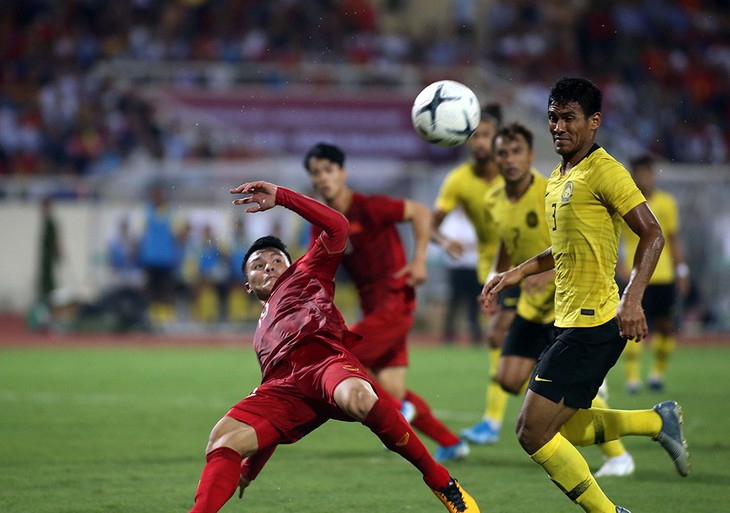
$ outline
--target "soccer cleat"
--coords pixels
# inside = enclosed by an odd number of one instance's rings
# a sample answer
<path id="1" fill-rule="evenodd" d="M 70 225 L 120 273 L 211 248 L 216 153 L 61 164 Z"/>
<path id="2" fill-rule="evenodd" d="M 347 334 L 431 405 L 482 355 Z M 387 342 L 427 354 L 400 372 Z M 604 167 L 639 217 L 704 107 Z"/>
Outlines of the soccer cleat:
<path id="1" fill-rule="evenodd" d="M 684 437 L 682 428 L 683 418 L 681 405 L 674 401 L 665 401 L 654 406 L 653 410 L 659 414 L 662 420 L 662 425 L 661 430 L 654 440 L 658 441 L 662 447 L 670 456 L 674 462 L 678 473 L 682 476 L 687 476 L 690 471 L 690 455 L 686 441 Z"/>
<path id="2" fill-rule="evenodd" d="M 657 392 L 661 392 L 664 388 L 664 384 L 663 380 L 659 377 L 655 376 L 650 376 L 647 381 L 648 388 L 653 391 Z"/>
<path id="3" fill-rule="evenodd" d="M 628 381 L 626 384 L 626 392 L 631 395 L 633 395 L 638 394 L 641 390 L 642 386 L 641 382 L 637 380 L 638 381 Z"/>
<path id="4" fill-rule="evenodd" d="M 401 403 L 401 407 L 400 411 L 403 416 L 409 424 L 410 424 L 415 417 L 417 412 L 415 406 L 410 401 L 404 400 Z"/>
<path id="5" fill-rule="evenodd" d="M 476 502 L 460 485 L 457 480 L 452 477 L 447 486 L 440 489 L 431 488 L 433 492 L 446 507 L 450 513 L 479 513 L 480 511 Z"/>
<path id="6" fill-rule="evenodd" d="M 499 441 L 500 435 L 500 429 L 495 427 L 490 420 L 483 419 L 473 426 L 463 430 L 461 433 L 462 438 L 472 443 L 479 445 L 493 444 Z"/>
<path id="7" fill-rule="evenodd" d="M 635 464 L 632 456 L 627 452 L 625 452 L 618 456 L 607 458 L 602 466 L 594 475 L 596 477 L 601 477 L 614 476 L 619 477 L 631 475 L 635 469 Z"/>
<path id="8" fill-rule="evenodd" d="M 616 513 L 632 513 L 627 509 L 617 505 L 616 508 Z"/>
<path id="9" fill-rule="evenodd" d="M 470 452 L 470 446 L 463 440 L 450 446 L 442 446 L 438 448 L 434 456 L 435 461 L 443 463 L 449 461 L 462 459 L 468 456 Z"/>

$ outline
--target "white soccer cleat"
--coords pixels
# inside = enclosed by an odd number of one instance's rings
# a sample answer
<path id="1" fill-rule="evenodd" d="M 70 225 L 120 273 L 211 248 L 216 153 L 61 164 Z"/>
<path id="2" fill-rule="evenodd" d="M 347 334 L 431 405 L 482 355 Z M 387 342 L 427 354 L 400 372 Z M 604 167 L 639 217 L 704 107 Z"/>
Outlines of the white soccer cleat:
<path id="1" fill-rule="evenodd" d="M 628 476 L 634 473 L 635 469 L 635 463 L 633 458 L 628 451 L 618 456 L 607 458 L 602 466 L 594 475 L 596 477 L 607 477 L 611 476 L 618 477 Z"/>

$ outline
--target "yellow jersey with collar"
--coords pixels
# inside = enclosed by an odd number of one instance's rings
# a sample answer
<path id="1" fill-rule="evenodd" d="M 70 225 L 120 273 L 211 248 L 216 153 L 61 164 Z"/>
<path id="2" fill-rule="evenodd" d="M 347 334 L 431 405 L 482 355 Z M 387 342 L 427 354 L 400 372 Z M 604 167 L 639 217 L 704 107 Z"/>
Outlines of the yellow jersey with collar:
<path id="1" fill-rule="evenodd" d="M 561 174 L 561 164 L 554 169 L 548 181 L 545 198 L 545 211 L 549 229 L 556 272 L 555 325 L 562 328 L 599 326 L 615 317 L 619 297 L 615 274 L 622 217 L 645 200 L 629 173 L 622 165 L 598 145 L 594 145 L 586 156 L 565 174 Z"/>
<path id="2" fill-rule="evenodd" d="M 436 209 L 449 213 L 460 205 L 474 227 L 477 237 L 478 262 L 477 267 L 478 278 L 483 285 L 492 267 L 498 246 L 498 238 L 494 224 L 486 209 L 485 202 L 487 193 L 493 188 L 504 184 L 504 178 L 499 174 L 489 181 L 474 174 L 473 163 L 467 162 L 455 168 L 449 172 L 443 182 L 435 202 Z"/>
<path id="3" fill-rule="evenodd" d="M 546 221 L 544 205 L 547 179 L 536 170 L 531 169 L 532 181 L 521 197 L 515 201 L 509 199 L 505 186 L 490 190 L 488 196 L 487 207 L 496 227 L 500 239 L 510 259 L 513 267 L 546 250 L 551 244 L 549 229 Z M 554 321 L 554 306 L 555 284 L 553 280 L 543 290 L 527 292 L 522 286 L 516 310 L 518 315 L 529 321 L 544 324 Z"/>
<path id="4" fill-rule="evenodd" d="M 670 193 L 660 190 L 654 190 L 647 200 L 648 205 L 657 219 L 666 238 L 677 234 L 679 228 L 678 211 L 676 200 Z M 649 281 L 650 285 L 665 285 L 675 283 L 675 269 L 670 245 L 667 241 L 661 253 L 654 272 Z M 624 222 L 622 228 L 623 260 L 623 267 L 629 274 L 633 266 L 634 256 L 640 239 Z"/>

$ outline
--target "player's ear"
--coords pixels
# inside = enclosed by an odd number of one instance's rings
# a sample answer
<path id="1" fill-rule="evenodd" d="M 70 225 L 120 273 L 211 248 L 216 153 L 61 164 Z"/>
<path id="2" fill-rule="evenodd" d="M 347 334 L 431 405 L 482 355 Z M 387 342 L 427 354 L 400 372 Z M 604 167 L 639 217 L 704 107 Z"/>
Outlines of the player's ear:
<path id="1" fill-rule="evenodd" d="M 600 112 L 596 112 L 591 116 L 590 121 L 590 128 L 594 130 L 598 129 L 600 127 L 602 120 L 602 116 Z"/>
<path id="2" fill-rule="evenodd" d="M 246 290 L 247 293 L 249 294 L 253 293 L 253 291 L 248 281 L 247 280 L 244 284 L 244 286 Z"/>

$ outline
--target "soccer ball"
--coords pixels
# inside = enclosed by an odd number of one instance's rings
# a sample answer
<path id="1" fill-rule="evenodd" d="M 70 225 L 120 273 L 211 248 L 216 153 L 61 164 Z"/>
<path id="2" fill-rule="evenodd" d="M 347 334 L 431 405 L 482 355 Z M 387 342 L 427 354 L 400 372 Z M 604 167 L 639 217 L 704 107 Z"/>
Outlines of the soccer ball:
<path id="1" fill-rule="evenodd" d="M 466 142 L 476 129 L 480 120 L 480 107 L 477 97 L 470 88 L 459 82 L 448 80 L 431 83 L 420 92 L 413 103 L 411 115 L 413 125 L 419 135 L 428 142 L 442 147 L 452 147 L 460 145 Z"/>

